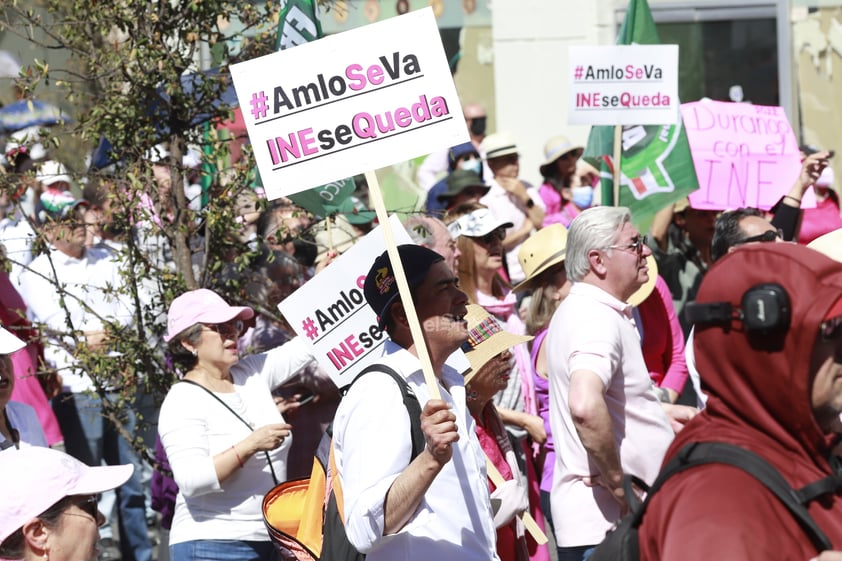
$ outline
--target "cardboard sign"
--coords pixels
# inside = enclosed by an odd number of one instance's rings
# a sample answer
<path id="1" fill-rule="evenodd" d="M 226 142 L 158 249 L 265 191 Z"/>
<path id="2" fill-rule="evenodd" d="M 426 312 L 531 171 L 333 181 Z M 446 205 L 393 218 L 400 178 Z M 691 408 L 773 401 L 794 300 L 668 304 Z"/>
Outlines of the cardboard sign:
<path id="1" fill-rule="evenodd" d="M 273 199 L 422 155 L 470 140 L 432 9 L 427 8 L 231 66 L 232 75 L 262 180 L 269 198 Z"/>
<path id="2" fill-rule="evenodd" d="M 569 68 L 570 90 L 568 120 L 569 124 L 612 125 L 671 125 L 677 123 L 679 114 L 678 85 L 678 45 L 615 45 L 611 46 L 572 46 L 569 50 Z"/>
<path id="3" fill-rule="evenodd" d="M 311 345 L 313 353 L 322 368 L 328 373 L 339 388 L 351 383 L 359 372 L 383 354 L 383 345 L 388 336 L 377 327 L 377 316 L 365 301 L 363 289 L 365 277 L 374 261 L 386 248 L 383 234 L 379 225 L 322 271 L 280 303 L 278 307 L 298 335 Z M 396 216 L 390 217 L 397 245 L 413 243 Z M 448 364 L 463 372 L 469 365 L 463 354 L 458 350 L 458 356 L 448 360 Z"/>
<path id="4" fill-rule="evenodd" d="M 767 210 L 789 191 L 800 174 L 800 151 L 794 134 L 783 108 L 777 107 L 707 100 L 682 104 L 681 111 L 689 142 L 700 188 L 689 196 L 692 207 L 697 209 L 720 210 L 753 207 Z M 802 205 L 806 208 L 815 207 L 814 195 L 811 189 L 803 196 Z"/>

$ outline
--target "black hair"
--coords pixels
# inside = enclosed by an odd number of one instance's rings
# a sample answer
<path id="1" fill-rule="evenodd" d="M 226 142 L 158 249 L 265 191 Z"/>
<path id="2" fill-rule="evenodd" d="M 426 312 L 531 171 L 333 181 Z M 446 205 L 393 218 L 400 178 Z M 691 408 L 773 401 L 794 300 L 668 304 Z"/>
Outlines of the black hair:
<path id="1" fill-rule="evenodd" d="M 711 245 L 711 259 L 713 263 L 728 253 L 729 249 L 740 244 L 745 237 L 745 235 L 740 227 L 740 223 L 744 218 L 754 216 L 764 218 L 763 212 L 755 208 L 741 208 L 721 213 L 716 219 Z"/>
<path id="2" fill-rule="evenodd" d="M 186 372 L 192 369 L 198 361 L 197 357 L 195 356 L 182 345 L 182 341 L 187 341 L 192 344 L 197 344 L 200 336 L 202 328 L 201 324 L 195 324 L 177 335 L 169 341 L 168 346 L 169 353 L 176 368 L 183 372 Z"/>

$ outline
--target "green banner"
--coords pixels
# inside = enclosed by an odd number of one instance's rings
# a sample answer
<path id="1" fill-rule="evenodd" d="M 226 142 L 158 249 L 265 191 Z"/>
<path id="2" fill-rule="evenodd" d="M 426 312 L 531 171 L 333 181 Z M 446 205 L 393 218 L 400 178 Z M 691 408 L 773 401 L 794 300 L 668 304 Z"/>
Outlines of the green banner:
<path id="1" fill-rule="evenodd" d="M 316 12 L 316 0 L 287 0 L 283 2 L 279 17 L 279 22 L 276 40 L 276 50 L 282 50 L 310 42 L 322 37 L 321 27 Z"/>
<path id="2" fill-rule="evenodd" d="M 682 198 L 699 187 L 687 137 L 681 120 L 677 125 L 653 125 L 623 126 L 619 194 L 619 205 L 629 207 L 632 212 L 633 222 L 642 231 L 647 231 L 656 212 Z M 584 158 L 600 170 L 603 204 L 612 205 L 614 200 L 614 167 L 613 162 L 614 126 L 594 126 L 590 132 Z M 623 45 L 638 44 L 661 44 L 647 0 L 631 0 L 623 23 L 618 35 L 617 44 Z"/>
<path id="3" fill-rule="evenodd" d="M 347 210 L 343 205 L 352 195 L 356 188 L 353 178 L 346 178 L 317 187 L 289 195 L 288 198 L 297 205 L 319 216 L 325 217 L 336 212 L 341 212 Z"/>

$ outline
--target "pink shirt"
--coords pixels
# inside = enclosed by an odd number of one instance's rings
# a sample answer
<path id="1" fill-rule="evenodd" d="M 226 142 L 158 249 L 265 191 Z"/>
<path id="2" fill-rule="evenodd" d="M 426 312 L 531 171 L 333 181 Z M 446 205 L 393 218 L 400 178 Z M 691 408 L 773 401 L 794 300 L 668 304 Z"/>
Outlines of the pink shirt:
<path id="1" fill-rule="evenodd" d="M 833 231 L 842 227 L 842 217 L 840 217 L 840 208 L 837 200 L 834 200 L 834 195 L 830 194 L 824 201 L 818 202 L 816 207 L 811 209 L 804 209 L 801 225 L 798 237 L 798 243 L 807 244 L 824 234 Z"/>
<path id="2" fill-rule="evenodd" d="M 649 373 L 643 358 L 639 336 L 631 316 L 631 306 L 618 300 L 603 290 L 591 284 L 576 282 L 555 313 L 550 323 L 547 341 L 550 393 L 550 421 L 556 449 L 556 459 L 551 496 L 551 508 L 558 546 L 563 547 L 593 545 L 602 542 L 605 534 L 620 517 L 620 505 L 606 488 L 585 485 L 584 478 L 597 475 L 571 418 L 568 399 L 571 372 L 581 370 L 591 371 L 601 379 L 605 387 L 604 394 L 623 471 L 638 476 L 650 484 L 654 481 L 667 448 L 673 439 L 673 432 L 661 405 L 652 391 Z"/>

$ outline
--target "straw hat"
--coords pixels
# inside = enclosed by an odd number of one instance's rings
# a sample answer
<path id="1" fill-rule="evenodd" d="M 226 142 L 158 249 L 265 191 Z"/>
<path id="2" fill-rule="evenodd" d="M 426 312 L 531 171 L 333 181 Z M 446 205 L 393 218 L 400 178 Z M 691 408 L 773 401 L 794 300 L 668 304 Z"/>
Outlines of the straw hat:
<path id="1" fill-rule="evenodd" d="M 567 230 L 562 224 L 553 224 L 539 230 L 524 241 L 518 252 L 518 259 L 526 278 L 512 289 L 516 292 L 529 288 L 533 280 L 539 275 L 553 266 L 564 261 L 566 254 Z"/>
<path id="2" fill-rule="evenodd" d="M 544 150 L 545 157 L 539 168 L 540 173 L 546 177 L 547 168 L 561 157 L 570 152 L 576 152 L 577 160 L 582 154 L 585 148 L 573 144 L 566 136 L 558 135 L 551 138 L 545 143 Z"/>
<path id="3" fill-rule="evenodd" d="M 657 263 L 654 256 L 650 255 L 646 257 L 646 262 L 648 269 L 649 278 L 637 291 L 628 298 L 628 303 L 634 306 L 640 305 L 644 300 L 650 296 L 654 289 L 657 280 L 658 272 Z"/>
<path id="4" fill-rule="evenodd" d="M 315 240 L 318 252 L 314 263 L 319 263 L 325 259 L 328 252 L 331 248 L 341 255 L 357 242 L 357 235 L 347 218 L 341 214 L 337 214 L 332 219 L 332 223 L 328 227 L 327 219 L 321 221 L 315 225 Z"/>
<path id="5" fill-rule="evenodd" d="M 841 228 L 825 234 L 811 241 L 807 246 L 837 261 L 842 262 L 842 228 Z"/>
<path id="6" fill-rule="evenodd" d="M 499 132 L 486 136 L 480 144 L 480 149 L 487 160 L 513 154 L 518 154 L 518 148 L 511 134 L 507 132 Z"/>
<path id="7" fill-rule="evenodd" d="M 468 324 L 468 334 L 469 338 L 467 344 L 471 348 L 464 353 L 469 361 L 471 368 L 465 377 L 465 384 L 469 383 L 479 370 L 490 360 L 502 352 L 524 342 L 530 341 L 534 337 L 523 335 L 517 335 L 504 330 L 497 318 L 491 315 L 481 306 L 473 304 L 468 304 L 465 318 Z"/>

